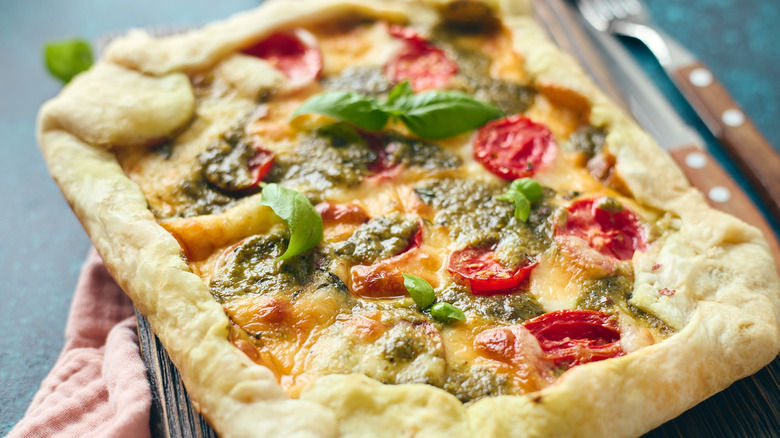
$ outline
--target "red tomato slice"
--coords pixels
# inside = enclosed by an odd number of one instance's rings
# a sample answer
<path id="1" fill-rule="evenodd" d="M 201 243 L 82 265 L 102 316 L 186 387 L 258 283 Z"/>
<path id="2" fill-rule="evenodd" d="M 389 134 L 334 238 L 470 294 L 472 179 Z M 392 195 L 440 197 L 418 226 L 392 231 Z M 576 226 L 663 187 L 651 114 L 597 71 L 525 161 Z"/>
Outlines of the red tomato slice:
<path id="1" fill-rule="evenodd" d="M 536 123 L 522 115 L 512 115 L 489 122 L 477 131 L 473 141 L 474 157 L 490 171 L 496 175 L 507 180 L 512 180 L 525 177 L 530 177 L 540 169 L 551 163 L 557 152 L 557 146 L 552 133 L 545 125 Z"/>
<path id="2" fill-rule="evenodd" d="M 538 341 L 529 330 L 521 325 L 505 327 L 499 327 L 482 331 L 475 336 L 473 343 L 474 351 L 481 356 L 511 366 L 510 376 L 519 387 L 529 392 L 538 391 L 552 382 L 554 378 L 551 372 L 555 364 L 547 358 Z M 495 371 L 503 372 L 499 366 Z"/>
<path id="3" fill-rule="evenodd" d="M 364 136 L 368 142 L 369 146 L 376 154 L 376 160 L 368 165 L 368 169 L 371 173 L 368 179 L 378 182 L 394 179 L 402 173 L 405 167 L 401 163 L 393 162 L 391 156 L 399 146 L 398 142 L 389 137 L 381 135 L 373 135 L 373 133 L 366 133 Z"/>
<path id="4" fill-rule="evenodd" d="M 535 336 L 549 359 L 559 366 L 573 366 L 625 355 L 620 343 L 620 332 L 616 321 L 608 315 L 600 312 L 589 310 L 559 310 L 542 315 L 525 322 L 524 326 Z"/>
<path id="5" fill-rule="evenodd" d="M 422 234 L 423 224 L 421 219 L 418 230 L 410 240 L 406 248 L 394 256 L 370 265 L 361 265 L 353 266 L 350 271 L 351 289 L 356 295 L 366 298 L 399 298 L 409 295 L 403 283 L 403 273 L 407 271 L 405 261 L 416 253 L 416 249 L 421 246 L 423 238 Z"/>
<path id="6" fill-rule="evenodd" d="M 402 169 L 400 167 L 397 163 L 393 163 L 388 160 L 388 152 L 393 142 L 388 142 L 387 138 L 382 136 L 368 135 L 366 137 L 370 147 L 375 152 L 377 159 L 368 165 L 368 170 L 380 180 L 389 179 L 399 174 Z"/>
<path id="7" fill-rule="evenodd" d="M 554 232 L 557 240 L 561 245 L 571 247 L 570 237 L 578 238 L 603 255 L 619 260 L 630 260 L 636 250 L 642 251 L 646 249 L 645 236 L 646 232 L 637 215 L 627 208 L 617 212 L 600 209 L 597 200 L 591 199 L 574 201 L 567 209 L 567 219 L 565 223 L 556 225 Z"/>
<path id="8" fill-rule="evenodd" d="M 327 202 L 323 202 L 316 205 L 315 208 L 320 215 L 324 224 L 340 223 L 357 224 L 366 222 L 371 218 L 368 214 L 361 206 L 354 204 L 332 204 Z"/>
<path id="9" fill-rule="evenodd" d="M 264 149 L 258 148 L 255 154 L 252 158 L 251 157 L 248 163 L 250 174 L 252 175 L 253 181 L 249 188 L 256 188 L 262 180 L 270 171 L 273 165 L 274 157 L 273 153 Z"/>
<path id="10" fill-rule="evenodd" d="M 282 32 L 274 34 L 242 52 L 248 55 L 255 56 L 265 60 L 292 80 L 298 82 L 307 82 L 318 77 L 322 70 L 322 56 L 316 45 L 316 40 L 309 32 L 299 29 L 291 33 Z"/>
<path id="11" fill-rule="evenodd" d="M 466 247 L 465 249 L 455 252 L 450 257 L 448 267 L 449 272 L 457 275 L 468 282 L 474 295 L 489 295 L 510 293 L 529 277 L 532 269 L 536 266 L 538 262 L 528 259 L 512 271 L 499 263 L 494 257 L 494 251 L 489 248 L 482 248 Z"/>
<path id="12" fill-rule="evenodd" d="M 414 45 L 427 45 L 428 43 L 417 31 L 412 28 L 401 25 L 388 25 L 388 33 L 393 37 L 405 40 L 408 43 Z"/>
<path id="13" fill-rule="evenodd" d="M 413 30 L 402 26 L 389 26 L 389 32 L 392 36 L 405 40 L 405 45 L 398 55 L 386 65 L 386 74 L 396 82 L 409 81 L 412 88 L 415 92 L 441 88 L 448 84 L 452 76 L 458 72 L 457 65 L 447 57 L 443 51 L 428 42 Z"/>

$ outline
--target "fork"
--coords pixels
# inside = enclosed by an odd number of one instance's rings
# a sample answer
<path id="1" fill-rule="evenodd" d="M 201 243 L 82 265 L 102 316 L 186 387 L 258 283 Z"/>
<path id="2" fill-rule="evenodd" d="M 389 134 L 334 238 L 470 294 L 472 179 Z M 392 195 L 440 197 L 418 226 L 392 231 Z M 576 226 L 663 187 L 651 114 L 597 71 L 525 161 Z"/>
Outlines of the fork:
<path id="1" fill-rule="evenodd" d="M 653 54 L 680 91 L 709 129 L 722 143 L 731 157 L 746 176 L 765 203 L 772 217 L 780 218 L 780 157 L 708 68 L 683 46 L 653 24 L 640 0 L 576 0 L 577 7 L 587 22 L 598 31 L 634 38 L 644 43 Z"/>

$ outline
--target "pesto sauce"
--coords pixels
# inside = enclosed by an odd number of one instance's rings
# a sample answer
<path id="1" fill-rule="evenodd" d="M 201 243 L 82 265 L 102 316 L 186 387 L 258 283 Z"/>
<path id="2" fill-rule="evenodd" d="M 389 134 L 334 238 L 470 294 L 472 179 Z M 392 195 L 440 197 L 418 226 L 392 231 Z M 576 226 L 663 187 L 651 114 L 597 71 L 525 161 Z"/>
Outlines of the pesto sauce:
<path id="1" fill-rule="evenodd" d="M 585 282 L 576 306 L 577 309 L 594 310 L 609 314 L 614 313 L 617 306 L 635 320 L 640 322 L 664 335 L 672 335 L 675 331 L 661 320 L 629 303 L 633 287 L 633 279 L 630 275 L 620 274 L 616 276 L 611 276 Z"/>
<path id="2" fill-rule="evenodd" d="M 448 373 L 442 339 L 431 324 L 423 320 L 410 320 L 405 312 L 396 310 L 383 313 L 382 324 L 387 328 L 374 342 L 366 342 L 353 330 L 346 329 L 338 322 L 325 329 L 323 334 L 308 352 L 307 365 L 318 374 L 338 374 L 363 373 L 369 377 L 386 384 L 423 383 L 441 387 L 444 383 Z"/>
<path id="3" fill-rule="evenodd" d="M 386 160 L 387 160 L 386 167 L 398 165 L 403 165 L 409 167 L 417 167 L 430 171 L 440 169 L 451 169 L 459 167 L 462 163 L 462 159 L 454 153 L 445 150 L 435 144 L 390 133 L 387 137 L 380 140 L 387 145 L 384 148 L 387 155 Z"/>
<path id="4" fill-rule="evenodd" d="M 364 176 L 369 173 L 368 166 L 377 160 L 377 155 L 361 137 L 352 138 L 330 132 L 318 132 L 304 137 L 291 149 L 277 154 L 272 168 L 265 181 L 291 186 L 307 194 L 324 191 L 335 186 L 354 186 L 361 183 Z"/>
<path id="5" fill-rule="evenodd" d="M 177 189 L 177 194 L 186 200 L 177 205 L 176 211 L 176 215 L 187 218 L 200 215 L 213 214 L 221 212 L 235 204 L 236 199 L 230 196 L 224 194 L 209 184 L 207 182 L 199 172 L 192 177 L 181 182 Z"/>
<path id="6" fill-rule="evenodd" d="M 238 297 L 249 294 L 259 295 L 271 293 L 280 293 L 294 299 L 299 293 L 310 292 L 325 287 L 332 287 L 348 296 L 349 292 L 339 278 L 322 267 L 328 263 L 327 258 L 317 250 L 311 250 L 286 260 L 278 262 L 275 261 L 286 249 L 287 238 L 282 236 L 270 236 L 258 235 L 248 239 L 234 251 L 231 257 L 210 282 L 211 292 L 218 302 L 224 303 Z"/>
<path id="7" fill-rule="evenodd" d="M 374 218 L 362 225 L 346 240 L 333 245 L 335 253 L 348 259 L 354 264 L 368 265 L 380 260 L 388 258 L 401 252 L 409 246 L 409 241 L 418 230 L 419 222 L 415 219 L 407 218 L 397 214 Z"/>
<path id="8" fill-rule="evenodd" d="M 490 320 L 494 323 L 509 324 L 515 324 L 546 313 L 539 302 L 531 295 L 522 291 L 507 294 L 485 295 L 473 295 L 467 286 L 458 280 L 454 280 L 436 293 L 439 301 L 449 302 L 467 313 L 475 313 Z"/>
<path id="9" fill-rule="evenodd" d="M 491 103 L 507 114 L 517 114 L 525 112 L 532 105 L 535 95 L 535 90 L 527 85 L 502 79 L 492 78 L 490 74 L 491 58 L 483 53 L 457 45 L 454 41 L 456 36 L 463 33 L 470 33 L 470 29 L 457 26 L 438 26 L 434 31 L 434 40 L 437 45 L 443 48 L 458 67 L 457 77 L 460 78 L 462 91 L 473 95 L 477 99 Z"/>
<path id="10" fill-rule="evenodd" d="M 379 339 L 379 346 L 381 351 L 382 357 L 390 363 L 399 364 L 410 362 L 421 355 L 425 351 L 437 351 L 441 346 L 432 345 L 431 338 L 428 333 L 422 330 L 415 330 L 414 325 L 404 321 L 394 326 L 390 331 L 387 336 Z"/>
<path id="11" fill-rule="evenodd" d="M 451 393 L 463 403 L 477 400 L 484 397 L 501 395 L 509 393 L 509 377 L 505 374 L 499 374 L 488 368 L 478 366 L 470 367 L 466 366 L 456 367 L 451 366 L 448 370 L 447 377 L 442 389 Z"/>
<path id="12" fill-rule="evenodd" d="M 394 85 L 390 78 L 385 75 L 383 67 L 373 66 L 359 66 L 355 67 L 347 67 L 339 74 L 321 78 L 321 84 L 324 89 L 332 91 L 346 91 L 374 97 L 387 94 L 391 90 Z"/>
<path id="13" fill-rule="evenodd" d="M 256 154 L 256 148 L 247 141 L 239 131 L 230 131 L 220 138 L 204 152 L 199 155 L 198 160 L 202 167 L 202 174 L 205 180 L 217 189 L 226 192 L 244 191 L 255 181 L 249 170 L 250 159 Z M 259 186 L 253 190 L 259 192 Z"/>
<path id="14" fill-rule="evenodd" d="M 381 158 L 377 150 L 382 150 L 382 165 L 386 168 L 397 166 L 417 167 L 431 171 L 438 169 L 453 169 L 463 164 L 458 156 L 434 144 L 393 133 L 384 134 L 360 133 L 344 122 L 323 127 L 314 133 L 304 137 L 292 149 L 277 154 L 273 167 L 265 180 L 292 187 L 315 199 L 325 190 L 334 187 L 349 187 L 358 185 L 370 174 Z"/>
<path id="15" fill-rule="evenodd" d="M 508 185 L 503 183 L 492 183 L 475 180 L 441 179 L 433 179 L 424 182 L 414 190 L 422 201 L 438 210 L 433 220 L 435 224 L 447 227 L 453 240 L 465 246 L 483 247 L 497 245 L 499 260 L 508 267 L 515 267 L 528 256 L 540 253 L 550 246 L 552 241 L 552 208 L 548 201 L 555 195 L 550 189 L 545 190 L 542 198 L 532 204 L 532 211 L 527 222 L 518 221 L 514 216 L 514 206 L 507 202 L 495 200 L 495 197 L 505 192 Z"/>
<path id="16" fill-rule="evenodd" d="M 569 144 L 571 149 L 575 152 L 581 153 L 588 159 L 592 158 L 602 150 L 605 143 L 606 135 L 604 130 L 591 125 L 587 125 L 580 128 L 569 136 Z"/>

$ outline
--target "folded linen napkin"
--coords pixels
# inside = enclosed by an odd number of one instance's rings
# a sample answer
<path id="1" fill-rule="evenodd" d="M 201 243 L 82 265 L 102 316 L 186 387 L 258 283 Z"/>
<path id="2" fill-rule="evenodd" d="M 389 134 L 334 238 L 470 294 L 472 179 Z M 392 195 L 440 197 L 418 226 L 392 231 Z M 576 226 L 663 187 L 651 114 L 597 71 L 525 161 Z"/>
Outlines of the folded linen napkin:
<path id="1" fill-rule="evenodd" d="M 8 438 L 51 437 L 150 437 L 149 414 L 151 403 L 151 392 L 138 345 L 135 316 L 132 303 L 110 276 L 96 251 L 92 249 L 82 269 L 76 289 L 65 331 L 65 345 L 56 363 L 34 397 L 23 418 L 10 432 Z"/>

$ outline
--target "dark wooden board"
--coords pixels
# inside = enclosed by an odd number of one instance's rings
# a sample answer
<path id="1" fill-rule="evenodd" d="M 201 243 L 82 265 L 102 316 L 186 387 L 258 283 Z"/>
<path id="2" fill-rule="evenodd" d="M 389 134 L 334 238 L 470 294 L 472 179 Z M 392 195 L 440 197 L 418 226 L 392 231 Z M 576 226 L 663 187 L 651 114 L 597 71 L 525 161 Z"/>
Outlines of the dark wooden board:
<path id="1" fill-rule="evenodd" d="M 150 427 L 153 437 L 190 438 L 217 438 L 217 435 L 201 415 L 196 411 L 176 369 L 158 338 L 153 332 L 147 320 L 136 311 L 138 326 L 139 343 L 143 359 L 147 369 L 147 376 L 151 386 L 152 398 L 152 403 L 150 415 Z"/>

